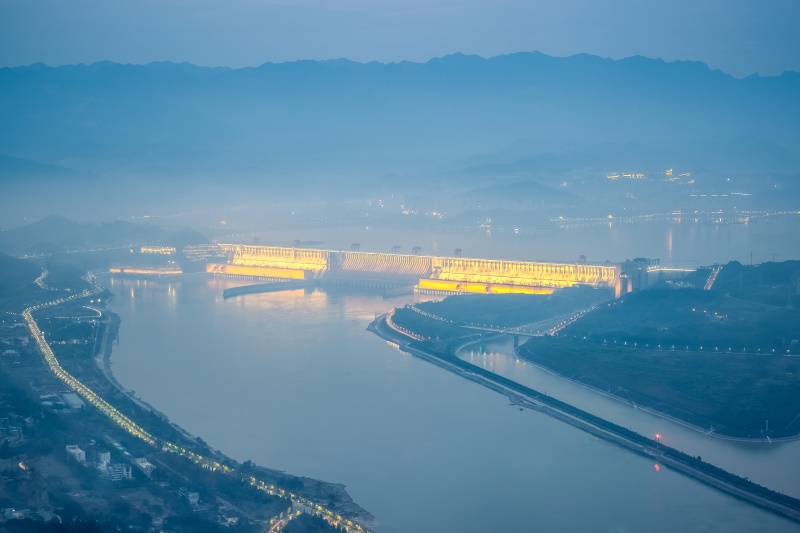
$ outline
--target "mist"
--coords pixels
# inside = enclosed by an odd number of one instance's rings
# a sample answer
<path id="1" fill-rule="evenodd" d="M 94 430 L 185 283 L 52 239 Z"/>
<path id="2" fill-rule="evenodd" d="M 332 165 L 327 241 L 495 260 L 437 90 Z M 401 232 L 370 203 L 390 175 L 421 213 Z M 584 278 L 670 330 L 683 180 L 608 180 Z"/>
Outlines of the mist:
<path id="1" fill-rule="evenodd" d="M 174 3 L 108 6 L 33 14 L 30 6 L 6 5 L 0 67 L 0 279 L 0 504 L 7 529 L 54 531 L 67 522 L 100 531 L 399 532 L 409 531 L 736 530 L 795 531 L 800 520 L 800 371 L 800 89 L 792 6 L 777 4 L 756 10 L 742 4 L 693 6 L 594 6 L 578 1 L 546 10 L 540 4 L 413 3 L 199 3 L 196 12 Z"/>

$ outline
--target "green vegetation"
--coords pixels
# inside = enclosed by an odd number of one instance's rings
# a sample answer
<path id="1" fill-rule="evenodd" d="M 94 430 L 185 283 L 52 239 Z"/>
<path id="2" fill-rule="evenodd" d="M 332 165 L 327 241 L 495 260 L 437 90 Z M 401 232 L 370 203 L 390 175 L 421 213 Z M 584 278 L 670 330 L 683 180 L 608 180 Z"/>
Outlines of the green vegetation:
<path id="1" fill-rule="evenodd" d="M 674 417 L 719 434 L 744 438 L 789 437 L 800 435 L 800 360 L 793 356 L 800 354 L 800 310 L 794 308 L 800 275 L 800 261 L 746 267 L 734 262 L 722 267 L 712 290 L 668 287 L 704 286 L 712 269 L 705 269 L 678 283 L 666 284 L 612 301 L 604 301 L 589 289 L 568 289 L 549 296 L 506 295 L 471 295 L 450 297 L 441 302 L 428 302 L 395 310 L 392 320 L 399 326 L 429 339 L 432 349 L 449 353 L 479 331 L 465 326 L 493 326 L 498 330 L 559 316 L 601 302 L 598 308 L 561 330 L 556 336 L 533 337 L 517 350 L 520 356 L 561 374 L 639 405 Z"/>
<path id="2" fill-rule="evenodd" d="M 4 524 L 4 529 L 11 533 L 101 533 L 114 531 L 118 531 L 116 526 L 109 524 L 102 524 L 93 520 L 83 521 L 69 522 L 65 524 L 51 523 L 46 523 L 30 519 L 25 519 L 21 520 L 10 520 Z"/>
<path id="3" fill-rule="evenodd" d="M 800 361 L 793 357 L 736 353 L 706 353 L 625 347 L 618 344 L 605 345 L 573 338 L 551 337 L 538 337 L 530 340 L 518 349 L 520 357 L 553 370 L 562 375 L 615 395 L 626 401 L 658 411 L 706 429 L 714 428 L 716 433 L 739 437 L 761 438 L 769 419 L 769 434 L 772 438 L 800 435 Z"/>
<path id="4" fill-rule="evenodd" d="M 44 301 L 47 297 L 47 291 L 35 284 L 35 280 L 41 275 L 42 270 L 31 263 L 0 253 L 0 271 L 2 275 L 0 279 L 0 313 L 9 311 L 18 312 L 24 309 L 32 301 Z"/>
<path id="5" fill-rule="evenodd" d="M 548 295 L 506 294 L 502 295 L 484 294 L 471 294 L 450 296 L 441 301 L 424 302 L 396 309 L 392 319 L 398 325 L 429 338 L 448 339 L 476 334 L 476 330 L 464 328 L 469 326 L 499 329 L 514 327 L 550 319 L 579 311 L 610 299 L 612 295 L 609 291 L 584 287 L 577 287 L 560 290 Z"/>
<path id="6" fill-rule="evenodd" d="M 663 290 L 655 289 L 627 295 L 589 314 L 564 330 L 562 334 L 597 342 L 635 345 L 639 346 L 697 350 L 701 351 L 762 352 L 800 353 L 800 344 L 791 342 L 800 338 L 800 310 L 790 309 L 739 299 L 720 292 L 695 289 Z"/>
<path id="7" fill-rule="evenodd" d="M 720 272 L 713 286 L 713 291 L 726 293 L 741 299 L 786 308 L 800 308 L 800 261 L 769 262 L 753 266 L 743 266 L 740 262 L 733 261 L 724 266 Z"/>
<path id="8" fill-rule="evenodd" d="M 794 357 L 800 353 L 800 311 L 794 308 L 800 269 L 800 261 L 769 263 L 751 267 L 732 262 L 722 268 L 711 291 L 696 289 L 657 289 L 631 294 L 603 306 L 562 330 L 556 338 L 532 338 L 518 350 L 519 355 L 556 372 L 630 401 L 724 435 L 755 438 L 766 436 L 773 438 L 800 435 L 800 362 Z"/>
<path id="9" fill-rule="evenodd" d="M 318 517 L 305 514 L 301 514 L 300 516 L 290 521 L 282 531 L 285 533 L 324 533 L 334 530 L 324 520 Z"/>
<path id="10" fill-rule="evenodd" d="M 40 269 L 29 263 L 4 254 L 0 253 L 0 272 L 3 272 L 3 276 L 0 276 L 0 296 L 6 297 L 26 288 L 41 274 Z"/>

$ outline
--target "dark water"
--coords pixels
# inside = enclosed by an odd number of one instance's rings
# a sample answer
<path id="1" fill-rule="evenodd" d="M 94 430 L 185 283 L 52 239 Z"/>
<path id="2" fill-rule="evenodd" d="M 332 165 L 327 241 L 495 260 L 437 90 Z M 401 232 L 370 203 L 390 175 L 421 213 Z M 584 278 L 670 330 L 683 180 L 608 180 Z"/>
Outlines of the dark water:
<path id="1" fill-rule="evenodd" d="M 413 531 L 797 531 L 797 525 L 727 496 L 633 454 L 538 413 L 518 410 L 496 393 L 398 351 L 364 329 L 377 314 L 416 299 L 412 297 L 387 299 L 375 295 L 293 291 L 222 300 L 222 290 L 236 283 L 199 277 L 186 277 L 174 282 L 149 282 L 113 279 L 106 282 L 116 296 L 110 307 L 122 318 L 119 345 L 114 347 L 113 370 L 119 380 L 183 427 L 234 458 L 344 484 L 357 502 L 377 516 L 377 530 L 386 533 Z M 744 450 L 746 456 L 761 452 Z"/>

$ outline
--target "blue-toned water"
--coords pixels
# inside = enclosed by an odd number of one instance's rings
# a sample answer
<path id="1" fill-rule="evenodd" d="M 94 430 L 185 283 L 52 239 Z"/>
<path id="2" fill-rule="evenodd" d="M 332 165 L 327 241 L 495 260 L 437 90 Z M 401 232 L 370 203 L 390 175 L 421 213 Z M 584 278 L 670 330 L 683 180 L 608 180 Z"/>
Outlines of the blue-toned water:
<path id="1" fill-rule="evenodd" d="M 113 370 L 119 380 L 176 422 L 234 458 L 346 485 L 354 499 L 376 516 L 378 532 L 441 531 L 796 531 L 796 525 L 682 476 L 634 454 L 539 413 L 519 410 L 504 397 L 397 350 L 364 329 L 376 315 L 415 298 L 385 299 L 375 295 L 295 291 L 222 299 L 222 291 L 236 283 L 197 276 L 170 282 L 108 280 L 115 297 L 110 308 L 122 318 L 119 345 L 114 347 Z M 741 452 L 756 461 L 762 449 Z"/>
<path id="2" fill-rule="evenodd" d="M 250 459 L 260 464 L 345 485 L 355 500 L 375 515 L 379 532 L 437 531 L 798 531 L 799 526 L 656 465 L 651 461 L 536 412 L 518 410 L 504 397 L 399 351 L 365 330 L 376 315 L 417 299 L 412 296 L 388 299 L 376 295 L 297 290 L 223 300 L 222 290 L 241 283 L 196 276 L 173 281 L 107 280 L 115 297 L 110 306 L 122 319 L 119 343 L 111 357 L 116 378 L 183 427 L 240 461 Z M 423 253 L 445 255 L 460 247 L 465 256 L 533 260 L 575 260 L 580 254 L 595 262 L 640 257 L 660 258 L 663 264 L 686 267 L 716 262 L 800 259 L 800 217 L 784 217 L 752 224 L 712 225 L 683 220 L 597 225 L 529 234 L 502 232 L 469 234 L 362 227 L 289 230 L 260 235 L 262 244 L 286 244 L 296 239 L 323 242 L 325 247 L 345 249 L 359 241 L 362 251 L 386 251 L 396 243 L 405 251 L 420 245 Z M 666 442 L 770 487 L 800 497 L 800 443 L 746 444 L 714 439 L 600 395 L 514 359 L 509 342 L 500 340 L 479 350 L 465 349 L 461 356 L 647 435 L 659 431 Z"/>

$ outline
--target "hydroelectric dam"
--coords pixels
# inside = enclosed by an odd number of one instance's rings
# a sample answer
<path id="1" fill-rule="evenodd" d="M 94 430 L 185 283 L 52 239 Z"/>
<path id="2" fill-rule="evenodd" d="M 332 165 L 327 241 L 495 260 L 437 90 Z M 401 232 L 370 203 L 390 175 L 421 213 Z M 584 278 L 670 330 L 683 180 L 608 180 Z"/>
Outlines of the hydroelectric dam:
<path id="1" fill-rule="evenodd" d="M 548 294 L 556 289 L 580 285 L 614 289 L 616 296 L 647 286 L 647 274 L 662 271 L 657 260 L 638 259 L 621 263 L 596 264 L 513 261 L 506 260 L 364 252 L 235 244 L 218 244 L 227 256 L 227 262 L 207 263 L 206 272 L 221 276 L 273 281 L 292 280 L 333 284 L 369 286 L 413 290 L 424 293 L 465 293 L 506 294 L 511 293 Z"/>

